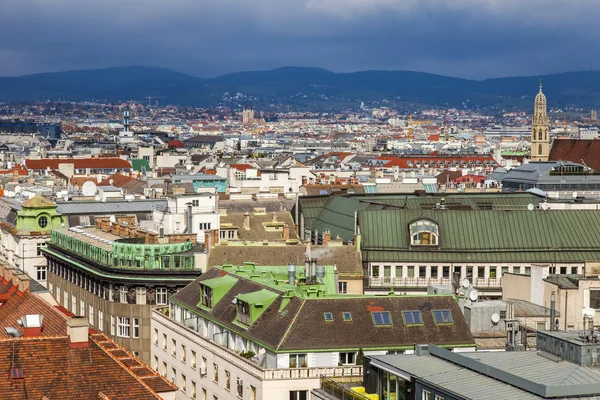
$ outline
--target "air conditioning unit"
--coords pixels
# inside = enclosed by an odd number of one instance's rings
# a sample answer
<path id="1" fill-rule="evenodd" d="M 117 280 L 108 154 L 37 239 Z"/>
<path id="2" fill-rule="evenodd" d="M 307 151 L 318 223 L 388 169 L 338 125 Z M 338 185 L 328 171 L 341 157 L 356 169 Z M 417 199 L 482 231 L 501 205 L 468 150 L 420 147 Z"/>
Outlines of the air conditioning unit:
<path id="1" fill-rule="evenodd" d="M 200 377 L 206 377 L 207 375 L 207 368 L 205 367 L 201 367 L 200 370 Z"/>

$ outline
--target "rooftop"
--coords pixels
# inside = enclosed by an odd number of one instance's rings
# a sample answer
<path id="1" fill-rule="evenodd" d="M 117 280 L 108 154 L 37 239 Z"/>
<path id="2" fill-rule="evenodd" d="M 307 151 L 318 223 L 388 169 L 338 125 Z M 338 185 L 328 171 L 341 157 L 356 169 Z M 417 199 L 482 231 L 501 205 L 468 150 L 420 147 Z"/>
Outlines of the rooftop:
<path id="1" fill-rule="evenodd" d="M 552 360 L 541 355 L 537 352 L 526 351 L 520 352 L 488 352 L 454 353 L 438 347 L 429 345 L 429 355 L 393 355 L 369 356 L 373 365 L 377 367 L 381 366 L 397 370 L 464 398 L 483 400 L 509 400 L 571 397 L 581 399 L 593 399 L 600 391 L 600 370 L 595 368 L 581 367 L 571 362 Z"/>

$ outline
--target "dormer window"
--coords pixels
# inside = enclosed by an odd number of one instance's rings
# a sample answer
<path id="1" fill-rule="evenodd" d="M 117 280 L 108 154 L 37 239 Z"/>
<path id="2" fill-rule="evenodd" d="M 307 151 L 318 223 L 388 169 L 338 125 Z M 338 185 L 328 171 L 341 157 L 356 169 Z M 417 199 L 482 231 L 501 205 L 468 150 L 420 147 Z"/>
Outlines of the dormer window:
<path id="1" fill-rule="evenodd" d="M 439 241 L 439 232 L 437 224 L 432 221 L 428 220 L 419 220 L 410 224 L 410 231 L 411 245 L 416 246 L 426 245 L 433 246 L 438 245 Z"/>
<path id="2" fill-rule="evenodd" d="M 204 306 L 208 308 L 212 308 L 212 288 L 209 287 L 205 285 L 201 285 L 202 294 L 201 303 Z"/>
<path id="3" fill-rule="evenodd" d="M 250 306 L 248 303 L 238 300 L 237 301 L 237 321 L 245 325 L 250 325 Z"/>

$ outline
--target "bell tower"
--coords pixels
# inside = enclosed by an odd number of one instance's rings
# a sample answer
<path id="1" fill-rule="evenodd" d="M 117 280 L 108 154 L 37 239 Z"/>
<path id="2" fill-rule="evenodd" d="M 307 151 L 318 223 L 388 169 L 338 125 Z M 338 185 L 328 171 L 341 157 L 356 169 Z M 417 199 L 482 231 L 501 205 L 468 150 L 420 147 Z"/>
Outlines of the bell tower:
<path id="1" fill-rule="evenodd" d="M 539 93 L 535 96 L 534 111 L 532 119 L 531 153 L 531 161 L 547 161 L 549 154 L 549 125 L 547 113 L 547 104 L 546 97 L 542 91 L 542 83 L 540 79 Z"/>

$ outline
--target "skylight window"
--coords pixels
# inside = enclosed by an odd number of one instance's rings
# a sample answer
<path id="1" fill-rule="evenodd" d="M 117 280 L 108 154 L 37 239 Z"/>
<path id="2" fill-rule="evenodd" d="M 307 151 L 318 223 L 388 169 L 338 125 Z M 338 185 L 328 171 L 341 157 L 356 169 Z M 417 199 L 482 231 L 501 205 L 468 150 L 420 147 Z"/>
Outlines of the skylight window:
<path id="1" fill-rule="evenodd" d="M 389 311 L 385 311 L 381 312 L 372 312 L 372 316 L 374 324 L 374 325 L 379 326 L 387 326 L 392 325 L 391 315 Z"/>
<path id="2" fill-rule="evenodd" d="M 343 320 L 346 321 L 351 321 L 352 319 L 352 317 L 350 312 L 343 312 Z"/>
<path id="3" fill-rule="evenodd" d="M 433 313 L 433 317 L 436 324 L 449 324 L 453 323 L 453 321 L 450 310 L 434 310 Z"/>
<path id="4" fill-rule="evenodd" d="M 11 368 L 11 378 L 14 379 L 22 379 L 24 378 L 23 369 L 21 368 Z"/>
<path id="5" fill-rule="evenodd" d="M 407 325 L 419 325 L 423 324 L 422 316 L 420 311 L 402 311 L 404 322 Z"/>
<path id="6" fill-rule="evenodd" d="M 334 321 L 333 316 L 334 315 L 330 312 L 325 312 L 324 315 L 325 321 L 328 322 L 332 322 Z"/>

